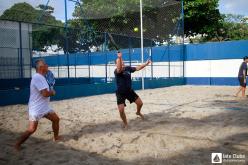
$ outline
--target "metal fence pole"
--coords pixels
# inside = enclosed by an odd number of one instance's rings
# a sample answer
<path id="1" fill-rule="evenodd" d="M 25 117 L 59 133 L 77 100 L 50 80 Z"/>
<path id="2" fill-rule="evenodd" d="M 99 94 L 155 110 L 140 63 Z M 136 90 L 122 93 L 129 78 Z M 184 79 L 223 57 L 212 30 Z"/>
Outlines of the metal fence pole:
<path id="1" fill-rule="evenodd" d="M 90 73 L 91 75 L 90 67 L 91 63 L 90 56 L 90 52 L 87 53 L 88 57 L 88 72 L 89 82 L 91 82 L 91 78 Z"/>
<path id="2" fill-rule="evenodd" d="M 141 37 L 141 62 L 143 65 L 144 61 L 144 52 L 143 45 L 144 47 L 143 43 L 144 45 L 143 40 L 143 2 L 144 1 L 140 0 L 140 25 L 141 33 L 140 31 L 141 35 L 140 33 Z M 144 70 L 142 70 L 142 90 L 146 89 L 145 88 L 144 75 Z"/>
<path id="3" fill-rule="evenodd" d="M 168 75 L 169 79 L 171 77 L 170 73 L 171 69 L 170 66 L 171 68 L 170 57 L 170 43 L 168 43 L 168 73 L 169 71 Z"/>
<path id="4" fill-rule="evenodd" d="M 151 77 L 153 80 L 153 58 L 152 47 L 151 45 L 149 53 L 150 57 L 151 62 L 152 60 L 151 67 Z"/>
<path id="5" fill-rule="evenodd" d="M 75 62 L 74 60 L 75 64 L 74 62 L 75 72 L 75 79 L 77 76 L 76 72 L 77 70 L 77 63 L 76 65 L 77 59 L 77 53 L 75 53 Z"/>
<path id="6" fill-rule="evenodd" d="M 129 63 L 130 67 L 132 64 L 131 59 L 132 61 L 131 56 L 131 50 L 132 46 L 130 45 L 132 44 L 131 39 L 132 38 L 128 37 L 128 43 L 129 47 L 128 45 L 129 49 Z"/>
<path id="7" fill-rule="evenodd" d="M 32 75 L 32 51 L 30 47 L 29 47 L 30 61 L 30 72 L 29 76 L 31 79 Z"/>
<path id="8" fill-rule="evenodd" d="M 107 73 L 108 69 L 107 71 L 108 62 L 106 49 L 107 41 L 107 34 L 105 31 L 104 36 L 104 44 L 103 49 L 105 56 L 105 83 L 107 83 L 107 75 L 108 77 Z"/>
<path id="9" fill-rule="evenodd" d="M 68 34 L 67 19 L 67 0 L 64 0 L 65 10 L 65 48 L 67 60 L 67 70 L 68 78 L 70 78 L 70 70 L 69 63 L 70 65 L 69 60 L 68 45 L 68 36 L 67 32 Z"/>
<path id="10" fill-rule="evenodd" d="M 60 66 L 59 55 L 57 53 L 57 62 L 58 68 L 57 66 L 58 72 L 58 79 L 60 76 L 60 68 L 59 70 Z"/>
<path id="11" fill-rule="evenodd" d="M 33 47 L 31 45 L 32 41 L 30 35 L 30 24 L 28 24 L 28 43 L 29 47 L 28 45 L 29 57 L 30 62 L 29 67 L 29 72 L 30 70 L 29 74 L 29 78 L 33 77 L 32 76 L 32 51 L 31 47 Z"/>
<path id="12" fill-rule="evenodd" d="M 183 62 L 183 77 L 185 77 L 185 59 L 186 61 L 185 57 L 186 53 L 185 52 L 184 37 L 184 2 L 185 1 L 181 0 L 181 9 L 182 7 L 181 12 L 182 26 L 183 35 L 182 33 L 183 37 L 182 35 L 183 39 L 183 60 L 182 58 Z"/>
<path id="13" fill-rule="evenodd" d="M 19 75 L 19 79 L 21 76 L 21 68 L 19 68 L 20 66 L 20 50 L 21 49 L 17 48 L 17 52 L 18 58 L 17 65 L 19 66 L 17 66 L 19 73 L 18 71 Z"/>
<path id="14" fill-rule="evenodd" d="M 19 22 L 19 38 L 20 46 L 19 44 L 20 48 L 20 62 L 19 60 L 20 64 L 20 69 L 21 71 L 20 74 L 21 72 L 20 77 L 23 78 L 23 61 L 22 46 L 22 31 L 21 33 L 22 29 L 21 22 Z"/>

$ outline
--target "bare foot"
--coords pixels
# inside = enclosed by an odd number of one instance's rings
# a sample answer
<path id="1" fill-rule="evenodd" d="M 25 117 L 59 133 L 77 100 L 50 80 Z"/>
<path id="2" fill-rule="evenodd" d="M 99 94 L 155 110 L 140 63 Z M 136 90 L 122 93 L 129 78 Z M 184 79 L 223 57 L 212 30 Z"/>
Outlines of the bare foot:
<path id="1" fill-rule="evenodd" d="M 144 115 L 139 112 L 136 112 L 136 115 L 140 116 L 143 121 L 144 119 Z"/>
<path id="2" fill-rule="evenodd" d="M 59 137 L 54 137 L 53 141 L 55 142 L 59 142 L 64 140 L 62 136 L 57 136 Z"/>
<path id="3" fill-rule="evenodd" d="M 127 124 L 122 124 L 122 128 L 125 129 L 125 130 L 129 128 Z"/>

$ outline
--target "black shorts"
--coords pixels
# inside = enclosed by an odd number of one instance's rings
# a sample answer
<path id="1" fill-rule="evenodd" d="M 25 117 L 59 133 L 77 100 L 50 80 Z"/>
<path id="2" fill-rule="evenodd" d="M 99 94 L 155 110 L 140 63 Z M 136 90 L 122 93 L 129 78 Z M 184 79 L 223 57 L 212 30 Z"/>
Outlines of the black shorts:
<path id="1" fill-rule="evenodd" d="M 124 104 L 126 107 L 125 101 L 126 99 L 129 100 L 130 104 L 136 101 L 137 100 L 139 96 L 133 91 L 135 90 L 129 90 L 131 91 L 124 93 L 126 94 L 122 93 L 118 93 L 120 92 L 116 91 L 117 102 L 117 105 Z"/>
<path id="2" fill-rule="evenodd" d="M 246 83 L 244 83 L 245 78 L 244 77 L 240 77 L 238 78 L 239 80 L 240 86 L 245 87 L 246 87 Z"/>

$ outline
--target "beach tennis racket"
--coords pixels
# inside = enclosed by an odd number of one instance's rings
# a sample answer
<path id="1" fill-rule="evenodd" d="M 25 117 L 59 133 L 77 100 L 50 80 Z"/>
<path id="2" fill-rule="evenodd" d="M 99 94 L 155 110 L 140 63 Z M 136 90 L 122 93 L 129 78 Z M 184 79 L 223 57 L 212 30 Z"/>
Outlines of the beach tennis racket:
<path id="1" fill-rule="evenodd" d="M 118 49 L 119 51 L 119 47 L 116 43 L 113 37 L 110 33 L 107 33 L 109 37 L 111 42 L 117 51 Z"/>
<path id="2" fill-rule="evenodd" d="M 45 77 L 50 88 L 50 89 L 54 89 L 53 88 L 55 84 L 55 78 L 53 73 L 49 70 L 48 69 L 47 75 L 46 73 Z"/>

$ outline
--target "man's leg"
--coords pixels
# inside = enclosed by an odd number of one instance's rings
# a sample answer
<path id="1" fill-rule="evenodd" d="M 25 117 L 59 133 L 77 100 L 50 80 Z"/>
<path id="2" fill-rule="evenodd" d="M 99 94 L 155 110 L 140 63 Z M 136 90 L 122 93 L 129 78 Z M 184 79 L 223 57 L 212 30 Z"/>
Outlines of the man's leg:
<path id="1" fill-rule="evenodd" d="M 31 135 L 36 131 L 38 125 L 38 121 L 29 121 L 29 124 L 28 129 L 27 129 L 16 143 L 15 145 L 15 149 L 19 151 L 20 149 L 21 144 L 25 142 L 29 137 Z"/>
<path id="2" fill-rule="evenodd" d="M 245 97 L 245 93 L 246 87 L 242 87 L 242 97 Z"/>
<path id="3" fill-rule="evenodd" d="M 137 110 L 136 114 L 140 116 L 142 120 L 143 119 L 144 121 L 144 117 L 141 113 L 141 109 L 143 105 L 143 103 L 141 99 L 140 98 L 139 96 L 135 101 L 135 102 L 137 106 Z"/>
<path id="4" fill-rule="evenodd" d="M 54 113 L 49 113 L 46 115 L 44 117 L 51 121 L 52 121 L 52 127 L 54 134 L 54 141 L 60 140 L 61 138 L 59 135 L 59 120 L 60 120 L 57 114 L 53 112 Z"/>
<path id="5" fill-rule="evenodd" d="M 124 128 L 127 128 L 128 124 L 127 126 L 127 121 L 124 109 L 125 109 L 125 105 L 123 104 L 119 104 L 118 107 L 118 111 L 119 109 L 120 116 L 124 124 Z"/>

